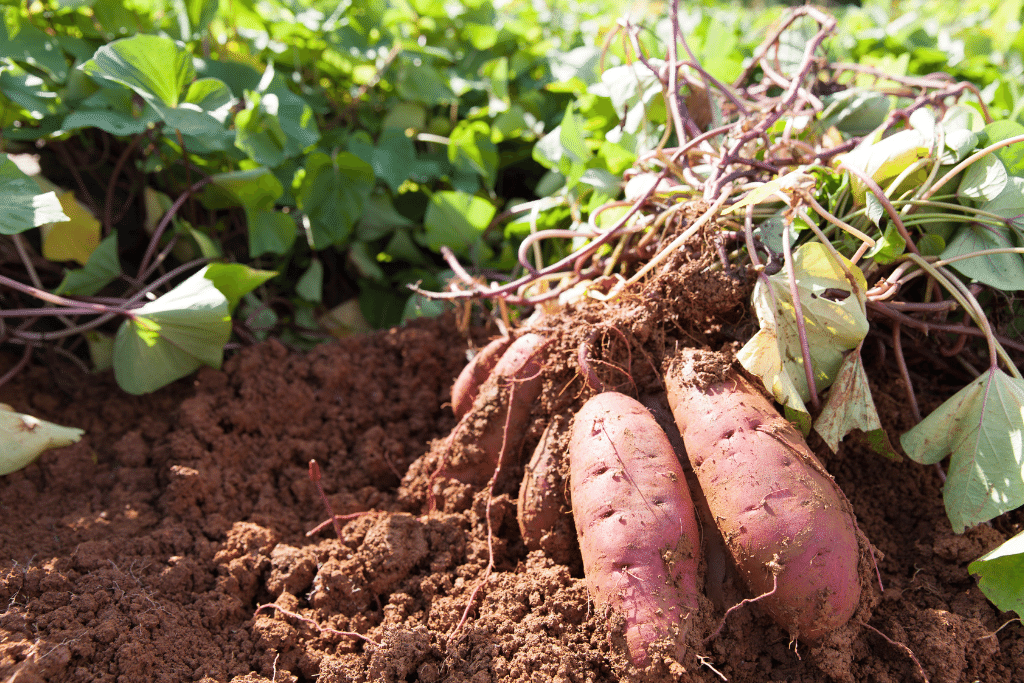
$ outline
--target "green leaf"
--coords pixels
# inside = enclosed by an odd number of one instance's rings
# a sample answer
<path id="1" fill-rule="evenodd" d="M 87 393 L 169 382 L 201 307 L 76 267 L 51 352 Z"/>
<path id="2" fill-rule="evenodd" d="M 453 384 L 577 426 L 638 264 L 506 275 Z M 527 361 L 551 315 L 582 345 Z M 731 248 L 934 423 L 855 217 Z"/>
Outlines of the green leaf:
<path id="1" fill-rule="evenodd" d="M 0 60 L 10 60 L 16 63 L 25 64 L 43 70 L 58 83 L 63 83 L 68 75 L 68 63 L 58 39 L 33 25 L 24 14 L 8 13 L 7 18 L 16 24 L 17 31 L 13 39 L 10 35 L 11 26 L 6 22 L 0 22 Z"/>
<path id="2" fill-rule="evenodd" d="M 276 271 L 258 270 L 246 265 L 234 263 L 212 263 L 205 270 L 205 276 L 228 300 L 229 312 L 233 312 L 244 296 L 277 275 Z"/>
<path id="3" fill-rule="evenodd" d="M 37 459 L 42 452 L 49 449 L 62 447 L 78 442 L 84 433 L 82 429 L 64 427 L 27 415 L 15 412 L 7 404 L 0 404 L 0 476 L 9 474 L 24 467 Z"/>
<path id="4" fill-rule="evenodd" d="M 322 302 L 323 294 L 323 263 L 318 259 L 314 258 L 307 269 L 300 277 L 296 283 L 295 289 L 297 294 L 304 300 L 313 303 L 318 303 Z"/>
<path id="5" fill-rule="evenodd" d="M 415 145 L 403 130 L 392 128 L 383 131 L 372 153 L 371 164 L 377 177 L 384 181 L 393 191 L 397 193 L 401 185 L 409 176 L 417 164 Z"/>
<path id="6" fill-rule="evenodd" d="M 392 233 L 396 228 L 413 226 L 413 222 L 398 212 L 395 208 L 390 197 L 385 193 L 375 193 L 368 198 L 363 215 L 356 226 L 356 239 L 361 241 L 370 242 L 384 237 Z"/>
<path id="7" fill-rule="evenodd" d="M 1024 532 L 1021 532 L 991 551 L 969 564 L 968 569 L 970 573 L 979 577 L 979 586 L 984 594 L 1000 611 L 1015 611 L 1019 618 L 1024 618 Z"/>
<path id="8" fill-rule="evenodd" d="M 104 238 L 88 258 L 86 265 L 82 268 L 68 271 L 54 293 L 60 295 L 66 295 L 91 296 L 96 294 L 118 277 L 121 272 L 117 249 L 117 232 L 113 231 L 108 237 Z"/>
<path id="9" fill-rule="evenodd" d="M 61 125 L 61 130 L 67 132 L 94 127 L 116 136 L 127 137 L 144 132 L 153 123 L 160 119 L 153 108 L 147 107 L 142 116 L 136 117 L 131 112 L 108 110 L 88 110 L 82 109 L 71 112 L 63 121 Z"/>
<path id="10" fill-rule="evenodd" d="M 294 218 L 277 210 L 247 210 L 246 214 L 248 226 L 250 259 L 268 253 L 282 255 L 290 251 L 298 234 Z"/>
<path id="11" fill-rule="evenodd" d="M 250 91 L 246 109 L 238 113 L 235 118 L 235 146 L 259 164 L 272 168 L 282 164 L 286 157 L 285 150 L 287 137 L 276 114 L 277 96 L 271 96 L 274 112 L 268 111 L 260 94 Z"/>
<path id="12" fill-rule="evenodd" d="M 362 215 L 366 202 L 375 184 L 376 178 L 372 167 L 350 152 L 340 152 L 333 158 L 321 152 L 312 152 L 306 159 L 304 176 L 296 194 L 299 208 L 306 213 L 309 218 L 313 249 L 321 249 L 333 244 L 343 244 L 351 235 L 354 225 Z"/>
<path id="13" fill-rule="evenodd" d="M 105 79 L 126 85 L 152 104 L 162 113 L 165 107 L 176 108 L 181 101 L 182 92 L 195 76 L 191 55 L 183 50 L 170 38 L 155 35 L 141 34 L 135 36 L 114 41 L 99 48 L 92 59 L 81 67 L 91 76 Z"/>
<path id="14" fill-rule="evenodd" d="M 387 113 L 381 123 L 383 130 L 396 129 L 403 131 L 411 129 L 420 131 L 426 127 L 426 108 L 421 104 L 410 102 L 397 102 Z"/>
<path id="15" fill-rule="evenodd" d="M 952 455 L 943 494 L 947 513 L 954 531 L 961 534 L 966 528 L 986 521 L 1024 504 L 1024 382 L 996 369 L 987 371 L 952 397 L 901 438 L 902 446 L 912 460 L 925 464 L 932 464 Z"/>
<path id="16" fill-rule="evenodd" d="M 348 254 L 348 260 L 353 270 L 360 278 L 375 281 L 381 283 L 387 283 L 387 276 L 367 244 L 362 242 L 355 242 L 349 247 Z"/>
<path id="17" fill-rule="evenodd" d="M 3 211 L 0 211 L 0 234 L 13 235 L 47 223 L 61 222 L 71 220 L 64 214 L 59 200 L 54 192 L 40 193 L 37 183 L 19 169 L 7 154 L 2 154 L 0 158 L 0 194 L 3 198 Z"/>
<path id="18" fill-rule="evenodd" d="M 149 393 L 189 374 L 204 364 L 217 368 L 221 366 L 224 346 L 230 337 L 231 323 L 228 300 L 206 276 L 206 267 L 156 300 L 132 311 L 132 317 L 120 325 L 114 347 L 114 364 L 115 378 L 123 390 L 135 395 Z"/>
<path id="19" fill-rule="evenodd" d="M 283 195 L 284 189 L 277 177 L 266 166 L 253 169 L 216 174 L 202 196 L 203 203 L 210 209 L 226 208 L 241 205 L 245 210 L 249 236 L 249 256 L 255 258 L 265 253 L 284 254 L 291 248 L 297 235 L 295 219 L 275 209 L 275 203 Z"/>
<path id="20" fill-rule="evenodd" d="M 252 169 L 219 173 L 214 175 L 211 184 L 203 195 L 203 203 L 210 209 L 228 208 L 241 205 L 248 210 L 271 210 L 284 191 L 283 185 L 266 166 Z"/>
<path id="21" fill-rule="evenodd" d="M 187 39 L 197 38 L 204 32 L 217 13 L 219 0 L 172 0 L 172 4 L 179 23 L 179 31 L 182 38 Z"/>
<path id="22" fill-rule="evenodd" d="M 877 240 L 875 245 L 865 253 L 865 257 L 872 258 L 875 262 L 885 265 L 892 263 L 905 252 L 906 242 L 895 225 L 891 224 L 886 227 L 881 239 Z M 869 209 L 873 202 L 880 205 L 871 194 L 866 197 Z"/>
<path id="23" fill-rule="evenodd" d="M 462 121 L 453 130 L 449 138 L 448 156 L 450 161 L 458 167 L 478 174 L 482 177 L 487 188 L 493 189 L 496 182 L 499 159 L 497 148 L 492 141 L 488 124 L 482 121 Z"/>
<path id="24" fill-rule="evenodd" d="M 574 104 L 569 104 L 560 126 L 559 138 L 564 156 L 573 164 L 586 164 L 593 156 L 586 143 L 585 122 L 581 117 L 574 114 Z"/>
<path id="25" fill-rule="evenodd" d="M 1024 255 L 1015 253 L 998 253 L 961 259 L 949 265 L 964 276 L 1002 290 L 1010 292 L 1024 289 Z M 970 254 L 985 249 L 1016 247 L 1014 237 L 1010 229 L 978 224 L 970 224 L 961 226 L 941 255 L 943 259 Z"/>
<path id="26" fill-rule="evenodd" d="M 829 391 L 827 400 L 821 412 L 814 423 L 814 428 L 833 452 L 837 452 L 840 441 L 852 430 L 857 429 L 874 436 L 870 438 L 874 447 L 882 446 L 881 454 L 895 460 L 899 459 L 882 428 L 872 396 L 860 353 L 859 348 L 846 355 L 834 382 Z"/>
<path id="27" fill-rule="evenodd" d="M 1024 125 L 1012 120 L 1000 120 L 987 125 L 980 134 L 979 147 L 986 147 L 997 142 L 1024 134 Z M 1016 143 L 999 149 L 992 153 L 1003 162 L 1010 175 L 1019 177 L 1024 176 L 1024 143 Z"/>
<path id="28" fill-rule="evenodd" d="M 465 254 L 471 245 L 476 244 L 496 213 L 495 207 L 486 199 L 462 192 L 443 191 L 435 193 L 431 196 L 424 219 L 425 237 L 428 248 L 438 252 L 442 246 L 447 246 L 457 253 Z"/>

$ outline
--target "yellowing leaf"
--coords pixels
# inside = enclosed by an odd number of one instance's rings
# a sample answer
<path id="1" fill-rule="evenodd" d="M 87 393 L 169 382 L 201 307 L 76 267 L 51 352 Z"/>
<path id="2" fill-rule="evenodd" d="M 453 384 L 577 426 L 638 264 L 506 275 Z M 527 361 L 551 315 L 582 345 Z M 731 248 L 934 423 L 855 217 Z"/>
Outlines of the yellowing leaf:
<path id="1" fill-rule="evenodd" d="M 783 361 L 783 352 L 778 338 L 775 306 L 769 291 L 760 280 L 756 283 L 753 295 L 753 305 L 762 328 L 751 338 L 737 354 L 737 359 L 743 367 L 753 374 L 761 378 L 765 386 L 779 403 L 785 406 L 804 413 L 808 412 L 801 393 L 790 376 Z"/>
<path id="2" fill-rule="evenodd" d="M 833 452 L 837 452 L 839 443 L 851 430 L 858 429 L 869 434 L 869 441 L 875 450 L 892 459 L 899 459 L 882 428 L 870 390 L 860 353 L 860 348 L 847 354 L 834 382 L 829 391 L 828 398 L 814 425 L 815 429 Z"/>
<path id="3" fill-rule="evenodd" d="M 928 155 L 932 146 L 925 134 L 918 130 L 908 128 L 878 141 L 877 134 L 865 138 L 854 150 L 837 158 L 843 165 L 854 168 L 862 172 L 880 185 L 887 180 L 894 178 L 914 162 Z M 851 182 L 853 194 L 858 203 L 863 204 L 865 199 L 866 187 L 860 179 L 853 175 Z"/>
<path id="4" fill-rule="evenodd" d="M 75 198 L 73 191 L 58 192 L 58 199 L 65 214 L 69 217 L 68 221 L 47 224 L 41 228 L 42 236 L 42 253 L 47 260 L 58 262 L 75 261 L 84 266 L 92 253 L 100 243 L 101 224 L 84 205 Z"/>
<path id="5" fill-rule="evenodd" d="M 961 533 L 967 528 L 986 521 L 1024 504 L 1024 382 L 996 369 L 987 371 L 948 400 L 902 437 L 900 442 L 911 459 L 924 464 L 934 464 L 950 454 L 951 460 L 943 493 L 946 510 L 954 531 Z"/>
<path id="6" fill-rule="evenodd" d="M 844 258 L 841 265 L 821 243 L 811 242 L 800 247 L 793 256 L 798 291 L 816 388 L 820 390 L 828 387 L 835 379 L 846 351 L 855 348 L 868 333 L 865 303 L 866 282 L 860 270 Z M 752 303 L 762 329 L 739 351 L 738 360 L 747 370 L 759 376 L 780 403 L 795 410 L 806 412 L 805 402 L 810 398 L 793 301 L 788 280 L 788 267 L 768 278 L 769 288 L 761 278 L 755 286 Z M 848 270 L 853 277 L 853 282 L 845 275 Z"/>
<path id="7" fill-rule="evenodd" d="M 11 407 L 5 404 L 0 404 L 0 475 L 5 475 L 18 470 L 33 462 L 45 450 L 66 446 L 79 441 L 84 431 L 80 429 L 64 427 L 27 415 L 15 412 Z"/>
<path id="8" fill-rule="evenodd" d="M 778 177 L 753 189 L 739 201 L 728 208 L 726 212 L 736 212 L 751 204 L 755 205 L 767 201 L 778 201 L 775 196 L 786 189 L 790 189 L 806 181 L 813 183 L 814 177 L 799 169 Z"/>

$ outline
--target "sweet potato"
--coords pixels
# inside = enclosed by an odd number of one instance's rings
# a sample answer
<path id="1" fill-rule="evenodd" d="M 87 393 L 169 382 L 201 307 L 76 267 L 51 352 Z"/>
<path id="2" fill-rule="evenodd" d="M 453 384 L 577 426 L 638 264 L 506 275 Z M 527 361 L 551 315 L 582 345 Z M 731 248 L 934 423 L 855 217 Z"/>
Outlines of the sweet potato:
<path id="1" fill-rule="evenodd" d="M 622 394 L 607 391 L 590 399 L 574 417 L 569 447 L 572 506 L 588 588 L 597 606 L 610 608 L 624 623 L 625 642 L 633 662 L 640 667 L 650 662 L 649 648 L 656 642 L 670 641 L 670 652 L 678 662 L 682 657 L 688 626 L 700 603 L 697 590 L 700 541 L 695 513 L 681 466 L 665 434 L 642 404 Z"/>
<path id="2" fill-rule="evenodd" d="M 560 452 L 559 443 L 564 450 L 563 437 L 567 436 L 567 421 L 556 415 L 545 430 L 524 473 L 518 497 L 518 521 L 524 543 L 529 550 L 543 550 L 548 557 L 561 564 L 570 564 L 574 553 L 574 538 L 573 521 L 568 509 L 565 487 L 566 483 L 560 470 L 564 451 Z"/>
<path id="3" fill-rule="evenodd" d="M 486 380 L 512 341 L 510 337 L 504 336 L 493 340 L 476 353 L 472 360 L 466 365 L 453 384 L 451 391 L 451 399 L 452 409 L 456 417 L 460 418 L 464 416 L 472 406 L 481 386 Z"/>
<path id="4" fill-rule="evenodd" d="M 488 481 L 499 463 L 502 453 L 513 454 L 519 450 L 531 410 L 542 389 L 541 369 L 546 341 L 542 335 L 527 333 L 516 339 L 503 354 L 488 378 L 482 385 L 470 411 L 466 413 L 454 430 L 443 474 L 468 484 L 481 485 Z"/>
<path id="5" fill-rule="evenodd" d="M 670 405 L 683 437 L 686 451 L 726 545 L 749 588 L 769 614 L 793 636 L 812 643 L 846 623 L 859 605 L 860 589 L 858 532 L 851 505 L 793 426 L 779 415 L 770 402 L 718 354 L 686 349 L 670 362 L 665 381 Z"/>

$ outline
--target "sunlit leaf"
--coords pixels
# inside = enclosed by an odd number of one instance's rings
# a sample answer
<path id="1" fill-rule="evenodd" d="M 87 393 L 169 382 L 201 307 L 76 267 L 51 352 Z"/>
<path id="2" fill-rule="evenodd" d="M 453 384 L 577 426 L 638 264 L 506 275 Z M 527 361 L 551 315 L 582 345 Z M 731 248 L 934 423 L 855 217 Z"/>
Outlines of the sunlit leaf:
<path id="1" fill-rule="evenodd" d="M 441 246 L 448 246 L 457 252 L 465 252 L 473 244 L 479 240 L 482 233 L 496 213 L 495 206 L 485 199 L 467 193 L 446 191 L 434 193 L 429 202 L 424 220 L 427 246 L 434 251 L 440 250 Z"/>
<path id="2" fill-rule="evenodd" d="M 839 157 L 844 165 L 857 169 L 880 185 L 884 185 L 885 181 L 894 178 L 916 161 L 927 156 L 930 152 L 931 142 L 918 130 L 911 129 L 901 131 L 880 140 L 875 140 L 875 136 L 868 136 L 851 152 Z M 867 187 L 856 176 L 852 180 L 853 193 L 859 202 L 863 202 Z"/>
<path id="3" fill-rule="evenodd" d="M 1024 504 L 1024 382 L 995 369 L 987 371 L 949 399 L 901 438 L 902 447 L 912 459 L 923 464 L 934 464 L 950 454 L 951 458 L 943 493 L 947 514 L 955 532 L 962 533 L 964 529 L 986 521 Z"/>
<path id="4" fill-rule="evenodd" d="M 957 194 L 959 198 L 981 201 L 993 200 L 1003 192 L 1008 182 L 1008 174 L 1006 168 L 999 158 L 993 155 L 988 155 L 970 165 L 962 178 Z"/>
<path id="5" fill-rule="evenodd" d="M 55 192 L 40 193 L 38 185 L 17 166 L 7 155 L 3 153 L 0 157 L 0 195 L 4 200 L 3 209 L 0 213 L 0 234 L 13 235 L 43 224 L 70 220 L 64 213 Z"/>
<path id="6" fill-rule="evenodd" d="M 170 38 L 154 35 L 141 34 L 113 41 L 99 48 L 92 59 L 82 67 L 89 75 L 117 82 L 129 87 L 160 110 L 178 106 L 185 88 L 195 76 L 191 55 L 183 50 Z"/>
<path id="7" fill-rule="evenodd" d="M 205 270 L 205 275 L 229 301 L 229 312 L 233 312 L 243 297 L 278 274 L 274 271 L 259 270 L 243 264 L 233 263 L 212 263 Z"/>
<path id="8" fill-rule="evenodd" d="M 42 452 L 49 449 L 62 447 L 78 442 L 84 433 L 82 429 L 64 427 L 27 415 L 15 412 L 9 405 L 0 404 L 0 475 L 7 475 L 24 467 L 37 459 Z"/>

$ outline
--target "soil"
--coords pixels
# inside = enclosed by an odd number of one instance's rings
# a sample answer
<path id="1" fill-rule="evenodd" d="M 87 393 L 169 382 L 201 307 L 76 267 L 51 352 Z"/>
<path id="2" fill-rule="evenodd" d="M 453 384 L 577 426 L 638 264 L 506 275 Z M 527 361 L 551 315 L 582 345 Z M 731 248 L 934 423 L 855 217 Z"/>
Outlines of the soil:
<path id="1" fill-rule="evenodd" d="M 574 537 L 548 549 L 527 550 L 515 516 L 522 465 L 553 415 L 563 419 L 590 394 L 573 363 L 581 340 L 590 342 L 591 366 L 606 385 L 640 396 L 658 388 L 658 366 L 678 344 L 731 351 L 749 330 L 749 282 L 740 275 L 711 275 L 699 264 L 679 263 L 620 305 L 580 304 L 534 325 L 552 339 L 542 392 L 523 431 L 519 449 L 493 488 L 433 476 L 456 422 L 449 405 L 451 383 L 467 360 L 467 350 L 486 342 L 487 330 L 461 331 L 453 314 L 300 352 L 273 341 L 233 353 L 220 371 L 207 369 L 149 396 L 128 397 L 108 375 L 84 376 L 63 365 L 33 366 L 0 390 L 0 400 L 42 418 L 87 430 L 81 443 L 45 453 L 34 465 L 0 479 L 0 601 L 0 679 L 11 682 L 204 681 L 208 682 L 359 681 L 552 681 L 602 683 L 635 676 L 609 641 L 609 627 L 588 598 Z M 878 573 L 867 604 L 843 635 L 816 646 L 795 642 L 753 604 L 731 613 L 720 633 L 685 661 L 647 679 L 712 682 L 912 681 L 1010 683 L 1024 671 L 1024 627 L 986 601 L 966 565 L 1022 528 L 1019 513 L 956 536 L 945 517 L 938 470 L 881 458 L 853 434 L 836 455 L 812 439 L 811 445 L 847 495 L 876 554 Z M 891 355 L 880 340 L 865 354 L 876 400 L 891 435 L 913 425 Z M 731 572 L 706 581 L 712 627 L 742 595 Z M 341 519 L 340 541 L 329 525 L 309 534 L 327 516 L 307 472 L 310 458 L 318 461 L 327 498 Z M 933 407 L 951 390 L 934 377 L 918 376 L 923 408 Z"/>

